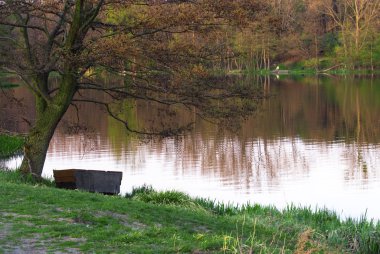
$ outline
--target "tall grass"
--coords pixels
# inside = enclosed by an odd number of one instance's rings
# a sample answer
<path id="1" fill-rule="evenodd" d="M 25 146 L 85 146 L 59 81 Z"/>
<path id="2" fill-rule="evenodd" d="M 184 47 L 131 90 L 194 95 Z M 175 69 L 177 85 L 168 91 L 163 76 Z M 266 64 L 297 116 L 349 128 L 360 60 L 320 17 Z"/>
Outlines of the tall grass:
<path id="1" fill-rule="evenodd" d="M 24 140 L 22 137 L 5 135 L 4 134 L 0 134 L 0 158 L 6 158 L 21 154 L 23 145 L 24 144 Z"/>
<path id="2" fill-rule="evenodd" d="M 156 191 L 150 186 L 145 185 L 141 187 L 134 188 L 130 194 L 126 194 L 127 198 L 140 201 L 147 203 L 162 205 L 173 205 L 185 207 L 195 207 L 196 204 L 189 195 L 176 191 L 166 191 L 160 192 Z"/>
<path id="3" fill-rule="evenodd" d="M 380 223 L 372 220 L 368 220 L 365 216 L 359 219 L 351 219 L 343 220 L 333 211 L 325 209 L 315 209 L 298 207 L 290 205 L 282 211 L 270 206 L 266 207 L 256 204 L 248 204 L 239 206 L 231 203 L 226 204 L 208 199 L 200 198 L 192 198 L 185 194 L 180 192 L 172 191 L 157 192 L 149 185 L 134 189 L 127 197 L 132 199 L 154 204 L 182 206 L 183 207 L 200 208 L 221 217 L 229 216 L 240 217 L 247 217 L 255 218 L 255 228 L 258 217 L 262 224 L 267 218 L 271 219 L 269 223 L 277 223 L 283 225 L 285 232 L 296 225 L 304 225 L 304 229 L 299 237 L 298 249 L 303 249 L 307 244 L 315 242 L 315 236 L 321 237 L 328 242 L 330 246 L 339 246 L 343 249 L 353 253 L 380 253 Z M 226 236 L 224 240 L 224 249 L 236 253 L 251 253 L 253 246 L 257 246 L 254 242 L 255 229 L 251 234 L 250 238 L 244 240 L 237 236 Z"/>

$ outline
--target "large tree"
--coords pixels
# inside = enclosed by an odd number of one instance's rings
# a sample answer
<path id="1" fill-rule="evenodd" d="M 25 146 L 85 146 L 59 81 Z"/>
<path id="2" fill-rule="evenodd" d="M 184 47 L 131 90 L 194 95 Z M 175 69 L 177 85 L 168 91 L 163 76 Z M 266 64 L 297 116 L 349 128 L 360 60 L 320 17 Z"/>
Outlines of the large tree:
<path id="1" fill-rule="evenodd" d="M 36 117 L 26 138 L 21 172 L 41 175 L 49 143 L 58 124 L 69 107 L 79 101 L 102 105 L 111 116 L 124 123 L 128 130 L 144 134 L 171 135 L 187 129 L 191 124 L 174 128 L 164 127 L 158 130 L 133 130 L 128 124 L 128 120 L 119 116 L 112 104 L 116 101 L 134 98 L 151 101 L 168 106 L 179 105 L 190 110 L 194 110 L 203 117 L 210 117 L 235 123 L 237 118 L 242 118 L 254 109 L 252 102 L 260 98 L 260 94 L 251 86 L 228 82 L 223 78 L 211 78 L 207 69 L 218 51 L 223 50 L 224 44 L 218 44 L 218 29 L 229 20 L 221 18 L 221 10 L 213 11 L 214 6 L 213 1 L 191 1 L 75 0 L 0 0 L 0 67 L 4 70 L 18 75 L 34 96 Z M 125 81 L 106 85 L 99 76 L 99 72 L 108 75 L 119 75 Z M 93 97 L 88 97 L 84 91 L 88 89 L 107 94 L 108 98 L 100 101 Z M 234 6 L 226 5 L 224 12 L 228 13 Z M 52 82 L 52 75 L 56 81 Z"/>

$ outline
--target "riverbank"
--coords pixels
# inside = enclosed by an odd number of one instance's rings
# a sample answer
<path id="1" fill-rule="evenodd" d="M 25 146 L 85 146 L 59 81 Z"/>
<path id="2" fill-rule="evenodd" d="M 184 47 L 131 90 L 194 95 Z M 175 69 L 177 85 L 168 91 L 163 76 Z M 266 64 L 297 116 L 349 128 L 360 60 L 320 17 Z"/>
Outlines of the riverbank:
<path id="1" fill-rule="evenodd" d="M 134 192 L 127 197 L 107 196 L 76 191 L 69 191 L 54 188 L 52 183 L 36 183 L 29 179 L 23 179 L 18 173 L 0 171 L 0 244 L 0 252 L 69 252 L 73 253 L 88 252 L 108 253 L 112 252 L 129 253 L 250 253 L 250 251 L 268 253 L 377 253 L 380 249 L 380 225 L 365 221 L 356 222 L 351 220 L 342 223 L 333 212 L 325 211 L 312 212 L 308 209 L 290 208 L 281 212 L 275 209 L 256 205 L 240 209 L 216 204 L 209 201 L 193 199 L 182 193 L 174 192 L 158 193 L 148 188 L 143 188 Z"/>
<path id="2" fill-rule="evenodd" d="M 246 75 L 269 76 L 273 75 L 284 76 L 315 76 L 319 75 L 346 76 L 362 76 L 364 77 L 377 76 L 380 74 L 380 70 L 376 69 L 350 69 L 344 68 L 340 65 L 334 66 L 327 66 L 319 68 L 301 65 L 291 65 L 289 66 L 280 64 L 279 70 L 275 68 L 271 69 L 243 69 L 241 70 L 237 69 L 222 73 L 229 75 Z"/>
<path id="3" fill-rule="evenodd" d="M 24 143 L 23 137 L 4 135 L 6 134 L 0 134 L 0 159 L 5 158 L 10 158 L 8 157 L 14 156 L 22 152 L 22 148 Z"/>

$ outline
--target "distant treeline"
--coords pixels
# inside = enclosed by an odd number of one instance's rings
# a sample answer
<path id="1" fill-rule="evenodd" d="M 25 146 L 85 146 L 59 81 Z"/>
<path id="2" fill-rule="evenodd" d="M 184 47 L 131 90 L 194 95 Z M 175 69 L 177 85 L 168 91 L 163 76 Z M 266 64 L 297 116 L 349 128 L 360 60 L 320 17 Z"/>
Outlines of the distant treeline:
<path id="1" fill-rule="evenodd" d="M 162 32 L 160 36 L 151 36 L 155 46 L 156 52 L 161 58 L 175 58 L 179 61 L 183 56 L 183 52 L 194 56 L 194 58 L 207 60 L 207 65 L 214 69 L 231 71 L 242 70 L 269 70 L 278 67 L 283 68 L 320 71 L 337 69 L 356 70 L 374 70 L 380 68 L 380 0 L 242 0 L 228 1 L 198 0 L 194 1 L 141 1 L 146 4 L 137 4 L 133 1 L 123 1 L 117 5 L 106 8 L 95 25 L 108 23 L 110 32 L 124 27 L 123 33 L 130 33 L 130 36 L 114 41 L 114 47 L 119 49 L 121 41 L 129 45 L 127 50 L 120 50 L 120 55 L 125 54 L 131 58 L 127 61 L 112 56 L 112 62 L 124 64 L 128 72 L 136 73 L 139 65 L 148 65 L 138 57 L 139 50 L 130 41 L 142 37 L 147 37 L 152 33 Z M 0 25 L 0 46 L 5 52 L 9 50 L 7 34 L 14 33 L 6 23 Z M 203 72 L 202 64 L 193 68 L 194 72 Z M 166 54 L 162 52 L 169 49 L 177 54 Z M 37 24 L 42 22 L 37 16 L 32 23 Z M 38 35 L 34 32 L 29 34 L 29 38 Z M 143 51 L 152 52 L 150 46 Z M 148 47 L 140 43 L 140 47 Z M 61 37 L 65 39 L 64 32 Z M 91 28 L 96 30 L 97 26 Z"/>
<path id="2" fill-rule="evenodd" d="M 337 69 L 362 70 L 372 70 L 380 68 L 380 29 L 379 20 L 380 0 L 270 0 L 266 1 L 256 0 L 239 0 L 236 4 L 240 5 L 242 15 L 246 20 L 235 26 L 226 26 L 225 33 L 220 35 L 227 45 L 217 64 L 227 70 L 240 70 L 244 69 L 255 70 L 272 69 L 279 65 L 284 68 L 301 69 L 310 69 L 318 71 Z M 248 5 L 255 8 L 249 11 L 244 7 Z"/>

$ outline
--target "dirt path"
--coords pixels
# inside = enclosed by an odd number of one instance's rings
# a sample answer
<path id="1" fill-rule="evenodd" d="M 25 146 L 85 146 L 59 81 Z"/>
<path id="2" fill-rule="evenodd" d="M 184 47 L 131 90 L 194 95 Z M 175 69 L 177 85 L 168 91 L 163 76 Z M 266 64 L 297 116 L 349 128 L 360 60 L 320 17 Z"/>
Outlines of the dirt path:
<path id="1" fill-rule="evenodd" d="M 48 253 L 61 254 L 65 253 L 76 254 L 81 252 L 76 249 L 71 248 L 67 248 L 63 251 L 59 251 L 49 250 L 50 245 L 49 240 L 42 239 L 41 235 L 37 234 L 29 235 L 24 238 L 20 238 L 17 234 L 19 230 L 17 229 L 22 223 L 17 225 L 17 227 L 12 223 L 11 224 L 7 218 L 12 217 L 16 218 L 29 217 L 12 213 L 0 212 L 0 253 L 9 254 L 39 254 Z M 60 240 L 64 241 L 71 240 L 63 238 Z M 30 224 L 29 226 L 35 226 Z"/>

